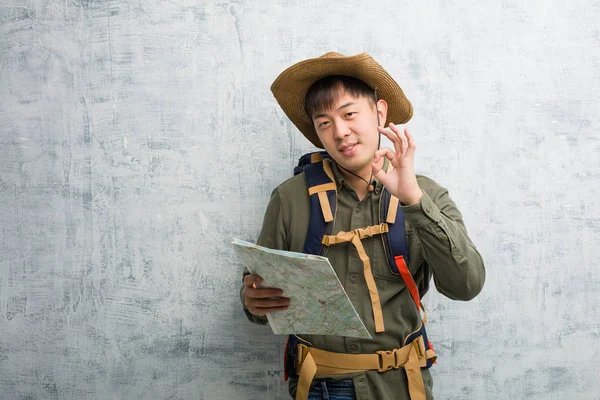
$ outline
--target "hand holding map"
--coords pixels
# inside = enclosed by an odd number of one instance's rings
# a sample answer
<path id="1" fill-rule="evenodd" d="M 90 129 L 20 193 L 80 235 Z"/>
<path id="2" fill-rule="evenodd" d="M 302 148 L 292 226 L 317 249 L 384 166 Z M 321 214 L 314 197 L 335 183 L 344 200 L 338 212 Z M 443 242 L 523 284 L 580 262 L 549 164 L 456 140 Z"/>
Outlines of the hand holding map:
<path id="1" fill-rule="evenodd" d="M 263 278 L 262 287 L 280 288 L 283 292 L 282 296 L 290 298 L 289 309 L 266 314 L 274 334 L 305 334 L 330 335 L 366 338 L 371 337 L 357 313 L 327 258 L 313 255 L 270 249 L 237 239 L 233 239 L 232 243 L 237 254 L 241 257 L 252 274 L 259 275 Z"/>
<path id="2" fill-rule="evenodd" d="M 263 280 L 260 276 L 251 274 L 245 276 L 243 281 L 244 285 L 242 296 L 244 299 L 244 303 L 249 312 L 258 316 L 264 316 L 269 313 L 279 311 L 286 310 L 289 305 L 289 298 L 281 297 L 283 293 L 281 289 L 264 287 L 262 285 Z"/>

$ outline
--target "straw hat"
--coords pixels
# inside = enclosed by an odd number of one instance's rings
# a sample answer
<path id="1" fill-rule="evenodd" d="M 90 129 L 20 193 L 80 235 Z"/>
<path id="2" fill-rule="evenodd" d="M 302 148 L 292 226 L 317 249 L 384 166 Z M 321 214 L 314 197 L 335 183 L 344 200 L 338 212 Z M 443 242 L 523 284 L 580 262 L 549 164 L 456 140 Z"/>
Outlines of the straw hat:
<path id="1" fill-rule="evenodd" d="M 377 90 L 378 98 L 385 100 L 388 104 L 387 120 L 399 124 L 405 123 L 410 120 L 413 114 L 413 108 L 400 87 L 394 80 L 372 57 L 365 53 L 352 56 L 347 56 L 334 52 L 329 52 L 320 57 L 302 61 L 286 69 L 276 78 L 271 87 L 272 93 L 287 116 L 310 142 L 319 148 L 324 148 L 317 135 L 312 120 L 305 111 L 305 96 L 312 84 L 324 77 L 334 75 L 341 75 L 353 77 L 361 80 Z"/>

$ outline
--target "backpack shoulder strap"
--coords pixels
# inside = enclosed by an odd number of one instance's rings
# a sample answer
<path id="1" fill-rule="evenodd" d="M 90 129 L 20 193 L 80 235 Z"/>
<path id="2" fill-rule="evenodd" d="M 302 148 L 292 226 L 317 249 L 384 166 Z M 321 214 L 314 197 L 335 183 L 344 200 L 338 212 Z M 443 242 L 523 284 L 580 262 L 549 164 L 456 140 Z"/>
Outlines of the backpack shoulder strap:
<path id="1" fill-rule="evenodd" d="M 390 194 L 388 190 L 384 188 L 381 193 L 380 204 L 380 223 L 388 223 L 389 232 L 383 235 L 386 246 L 386 253 L 390 267 L 396 273 L 400 273 L 395 266 L 394 258 L 401 255 L 408 263 L 408 247 L 406 239 L 404 212 L 402 212 L 398 198 Z"/>
<path id="2" fill-rule="evenodd" d="M 303 171 L 305 176 L 310 202 L 310 217 L 308 229 L 304 247 L 304 252 L 310 254 L 322 254 L 323 250 L 323 246 L 321 242 L 324 235 L 332 234 L 333 226 L 337 203 L 337 189 L 334 178 L 329 157 L 326 152 L 318 152 L 305 155 L 300 159 L 299 165 L 295 170 L 300 168 L 299 172 Z"/>
<path id="3" fill-rule="evenodd" d="M 405 218 L 399 203 L 399 199 L 390 194 L 388 190 L 384 188 L 381 194 L 380 203 L 380 222 L 388 224 L 389 231 L 383 234 L 386 255 L 389 266 L 392 272 L 401 276 L 407 287 L 418 309 L 420 309 L 421 305 L 419 291 L 417 286 L 408 267 L 409 255 L 405 229 Z"/>
<path id="4" fill-rule="evenodd" d="M 321 161 L 325 158 L 331 158 L 325 151 L 321 151 L 317 152 L 309 153 L 303 155 L 299 159 L 298 165 L 294 169 L 294 176 L 304 171 L 305 166 L 312 164 L 317 163 Z"/>

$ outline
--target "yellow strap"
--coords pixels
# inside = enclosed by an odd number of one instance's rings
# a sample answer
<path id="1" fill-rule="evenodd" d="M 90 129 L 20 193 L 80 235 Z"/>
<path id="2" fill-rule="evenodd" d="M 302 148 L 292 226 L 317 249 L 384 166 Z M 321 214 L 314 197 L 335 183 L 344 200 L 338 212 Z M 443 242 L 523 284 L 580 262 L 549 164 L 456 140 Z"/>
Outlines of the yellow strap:
<path id="1" fill-rule="evenodd" d="M 331 165 L 331 161 L 328 159 L 324 159 L 323 162 L 323 166 L 324 170 L 329 178 L 330 178 L 332 182 L 335 182 L 334 176 Z"/>
<path id="2" fill-rule="evenodd" d="M 321 192 L 333 190 L 337 190 L 337 187 L 335 183 L 331 182 L 332 183 L 323 184 L 311 187 L 308 191 L 309 192 L 309 196 L 319 192 Z"/>
<path id="3" fill-rule="evenodd" d="M 423 337 L 421 336 L 412 343 L 401 348 L 390 351 L 379 351 L 374 354 L 356 354 L 334 353 L 299 344 L 297 350 L 298 358 L 299 379 L 297 387 L 296 400 L 306 400 L 312 380 L 316 377 L 328 375 L 345 374 L 370 370 L 375 370 L 382 372 L 403 367 L 406 372 L 408 380 L 408 387 L 411 400 L 426 400 L 425 392 L 421 372 L 421 367 L 425 367 L 427 363 L 427 358 L 419 354 L 419 349 L 423 344 Z"/>
<path id="4" fill-rule="evenodd" d="M 328 176 L 331 180 L 331 182 L 315 186 L 308 189 L 309 197 L 318 192 L 319 201 L 324 218 L 325 222 L 329 222 L 333 221 L 333 215 L 326 192 L 332 190 L 337 190 L 337 187 L 334 181 L 334 177 L 332 171 L 330 161 L 327 159 L 322 159 L 321 153 L 311 153 L 311 162 L 314 163 L 323 160 L 323 166 L 324 170 Z"/>
<path id="5" fill-rule="evenodd" d="M 360 258 L 363 263 L 364 271 L 364 276 L 368 287 L 372 306 L 376 332 L 384 332 L 385 330 L 379 294 L 375 282 L 372 272 L 370 260 L 365 251 L 361 241 L 363 239 L 374 235 L 383 233 L 388 231 L 388 226 L 386 223 L 358 229 L 350 232 L 340 232 L 335 235 L 323 235 L 322 243 L 327 246 L 339 243 L 350 242 L 354 245 Z"/>
<path id="6" fill-rule="evenodd" d="M 420 337 L 412 342 L 412 343 L 415 348 L 416 349 L 419 356 L 420 357 L 425 357 L 426 353 L 425 344 L 423 339 L 422 336 L 418 336 Z"/>
<path id="7" fill-rule="evenodd" d="M 325 235 L 322 239 L 322 244 L 325 244 L 327 246 L 335 244 L 347 242 L 351 242 L 354 236 L 357 236 L 361 239 L 388 232 L 389 228 L 387 224 L 383 223 L 384 224 L 375 225 L 364 228 L 360 228 L 349 232 L 344 232 L 342 231 L 335 235 Z"/>
<path id="8" fill-rule="evenodd" d="M 326 192 L 320 191 L 322 192 L 318 192 L 318 197 L 325 221 L 325 222 L 329 222 L 333 221 L 333 217 L 329 201 Z"/>
<path id="9" fill-rule="evenodd" d="M 420 302 L 420 306 L 423 312 L 423 317 L 422 319 L 424 326 L 427 322 L 427 313 L 425 308 L 423 302 Z"/>
<path id="10" fill-rule="evenodd" d="M 434 351 L 430 349 L 425 351 L 426 359 L 429 360 L 431 359 L 433 363 L 434 362 L 435 362 L 437 358 L 437 356 Z"/>
<path id="11" fill-rule="evenodd" d="M 364 266 L 364 276 L 368 287 L 372 306 L 376 332 L 384 332 L 385 330 L 380 300 L 378 292 L 372 272 L 370 261 L 365 251 L 360 238 L 355 234 L 352 241 Z"/>
<path id="12" fill-rule="evenodd" d="M 353 240 L 351 239 L 355 236 L 354 232 L 339 232 L 338 234 L 334 235 L 324 235 L 322 239 L 322 244 L 328 246 L 340 243 L 349 242 Z"/>
<path id="13" fill-rule="evenodd" d="M 388 211 L 386 219 L 386 222 L 389 223 L 393 224 L 395 222 L 396 218 L 397 211 L 399 203 L 399 199 L 392 195 L 391 196 L 388 207 Z"/>
<path id="14" fill-rule="evenodd" d="M 394 223 L 396 218 L 397 210 L 399 203 L 399 199 L 391 194 L 390 201 L 388 207 L 388 212 L 386 218 L 386 222 L 389 223 Z M 390 173 L 394 168 L 389 159 L 387 162 L 387 168 L 386 173 Z"/>
<path id="15" fill-rule="evenodd" d="M 408 361 L 403 365 L 407 375 L 408 381 L 408 386 L 410 398 L 412 400 L 426 400 L 425 390 L 420 367 L 419 360 L 414 347 L 411 347 L 411 350 L 408 355 Z"/>
<path id="16" fill-rule="evenodd" d="M 363 228 L 356 229 L 354 232 L 358 235 L 361 240 L 365 238 L 373 236 L 379 234 L 385 233 L 389 231 L 388 225 L 386 223 L 382 223 L 382 224 L 370 226 Z"/>
<path id="17" fill-rule="evenodd" d="M 311 383 L 315 376 L 317 371 L 317 366 L 310 352 L 309 352 L 305 359 L 304 359 L 300 370 L 296 393 L 296 400 L 307 400 L 310 387 Z"/>
<path id="18" fill-rule="evenodd" d="M 306 347 L 302 350 L 302 345 L 298 345 L 298 352 L 304 350 L 306 355 L 304 361 L 297 363 L 301 373 L 308 360 L 309 365 L 313 362 L 316 367 L 315 376 L 345 374 L 370 370 L 376 370 L 380 369 L 379 354 L 357 354 L 335 353 L 310 347 Z"/>

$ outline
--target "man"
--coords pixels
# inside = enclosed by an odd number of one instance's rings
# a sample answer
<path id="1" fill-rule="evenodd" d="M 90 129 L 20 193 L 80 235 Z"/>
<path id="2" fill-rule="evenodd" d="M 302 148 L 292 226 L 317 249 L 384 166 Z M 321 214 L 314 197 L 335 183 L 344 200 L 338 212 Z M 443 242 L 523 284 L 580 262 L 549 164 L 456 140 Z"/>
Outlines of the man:
<path id="1" fill-rule="evenodd" d="M 323 220 L 329 213 L 336 217 L 328 219 L 333 227 L 321 253 L 327 256 L 357 311 L 373 339 L 311 335 L 305 335 L 293 342 L 296 370 L 291 373 L 290 394 L 298 398 L 320 399 L 337 394 L 339 399 L 432 399 L 432 380 L 428 368 L 436 357 L 425 336 L 420 311 L 420 298 L 427 292 L 431 276 L 439 292 L 452 299 L 469 301 L 481 291 L 485 278 L 483 260 L 468 236 L 459 211 L 446 190 L 428 177 L 414 175 L 415 140 L 410 131 L 394 124 L 406 123 L 412 116 L 412 106 L 399 86 L 380 65 L 367 54 L 346 57 L 336 53 L 328 53 L 320 57 L 300 62 L 282 72 L 270 89 L 288 117 L 312 144 L 327 151 L 329 156 L 320 171 L 329 166 L 335 186 L 327 187 L 335 196 L 335 203 L 321 202 Z M 311 196 L 316 196 L 316 189 L 309 194 L 309 180 L 305 173 L 299 173 L 273 190 L 257 244 L 270 248 L 303 252 L 314 229 L 308 225 L 315 208 L 311 204 Z M 252 322 L 266 324 L 265 314 L 287 309 L 290 301 L 280 289 L 259 287 L 262 279 L 245 270 L 241 295 L 246 314 Z M 402 229 L 402 238 L 388 230 L 396 217 L 383 221 L 380 215 L 380 201 L 385 192 L 391 193 L 388 209 L 402 216 L 403 222 L 393 226 Z M 383 236 L 404 242 L 406 258 L 400 255 L 390 260 Z M 380 149 L 380 133 L 393 143 L 393 149 Z M 329 361 L 338 369 L 326 367 Z"/>

